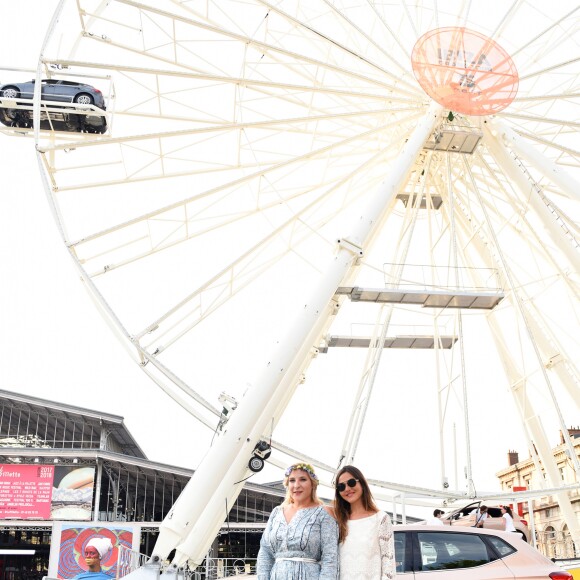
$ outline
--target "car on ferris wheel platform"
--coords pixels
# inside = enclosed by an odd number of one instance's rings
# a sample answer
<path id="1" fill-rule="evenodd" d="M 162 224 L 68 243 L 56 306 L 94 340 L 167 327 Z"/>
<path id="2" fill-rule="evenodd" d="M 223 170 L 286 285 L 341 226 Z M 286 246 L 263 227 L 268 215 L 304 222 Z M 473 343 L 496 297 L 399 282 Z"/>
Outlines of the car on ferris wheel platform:
<path id="1" fill-rule="evenodd" d="M 42 79 L 41 84 L 41 97 L 40 128 L 47 130 L 84 132 L 89 133 L 104 133 L 107 129 L 107 124 L 104 112 L 106 108 L 104 96 L 100 90 L 90 85 L 78 82 L 56 79 Z M 33 99 L 36 81 L 33 79 L 25 82 L 7 83 L 0 86 L 0 122 L 8 127 L 27 128 L 33 128 Z"/>

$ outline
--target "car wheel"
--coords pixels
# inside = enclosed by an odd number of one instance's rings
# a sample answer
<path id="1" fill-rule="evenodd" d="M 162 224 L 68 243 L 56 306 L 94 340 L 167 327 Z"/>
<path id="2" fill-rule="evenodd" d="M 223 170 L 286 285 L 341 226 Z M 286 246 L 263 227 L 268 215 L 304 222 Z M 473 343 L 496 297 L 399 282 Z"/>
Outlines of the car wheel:
<path id="1" fill-rule="evenodd" d="M 6 98 L 13 99 L 18 98 L 20 95 L 19 91 L 17 87 L 11 86 L 7 86 L 9 87 L 5 87 L 2 91 L 2 96 Z"/>
<path id="2" fill-rule="evenodd" d="M 92 96 L 86 93 L 81 93 L 77 95 L 76 95 L 74 99 L 74 102 L 81 104 L 88 105 L 94 104 L 94 100 Z"/>

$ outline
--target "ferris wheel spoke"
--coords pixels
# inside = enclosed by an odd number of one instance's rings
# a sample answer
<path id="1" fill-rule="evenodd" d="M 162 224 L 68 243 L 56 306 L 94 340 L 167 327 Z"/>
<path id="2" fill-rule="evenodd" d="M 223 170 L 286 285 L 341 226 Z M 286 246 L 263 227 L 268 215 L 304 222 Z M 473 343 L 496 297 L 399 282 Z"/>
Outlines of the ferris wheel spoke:
<path id="1" fill-rule="evenodd" d="M 135 337 L 139 338 L 158 330 L 164 322 L 172 331 L 179 327 L 179 333 L 171 339 L 164 341 L 164 349 L 191 330 L 205 318 L 233 297 L 237 291 L 248 283 L 243 281 L 246 269 L 250 268 L 251 281 L 277 262 L 285 254 L 300 246 L 306 237 L 313 236 L 321 224 L 316 223 L 310 224 L 303 223 L 301 218 L 314 207 L 318 205 L 335 190 L 349 181 L 367 166 L 374 164 L 383 157 L 383 152 L 379 152 L 376 156 L 341 179 L 340 183 L 336 184 L 329 188 L 318 198 L 299 211 L 289 220 L 274 230 L 267 236 L 263 238 L 220 272 L 210 279 L 206 284 L 187 296 L 164 314 L 141 331 L 137 333 Z M 256 259 L 278 236 L 289 228 L 296 225 L 302 226 L 302 234 L 298 231 L 293 231 L 292 236 L 295 240 L 289 245 L 284 243 L 284 248 L 273 255 L 268 254 L 263 264 L 256 265 Z M 188 305 L 195 301 L 199 304 L 211 304 L 206 310 L 198 306 L 191 310 Z M 218 295 L 213 299 L 205 299 L 205 293 L 215 294 L 217 289 Z M 183 315 L 186 306 L 190 309 Z M 348 207 L 348 203 L 341 208 Z M 328 218 L 323 217 L 322 222 Z M 236 281 L 235 285 L 232 280 Z"/>
<path id="2" fill-rule="evenodd" d="M 330 44 L 335 47 L 349 54 L 353 54 L 358 59 L 362 59 L 372 67 L 385 76 L 396 80 L 399 85 L 404 84 L 410 92 L 410 94 L 417 94 L 416 88 L 410 83 L 403 81 L 389 70 L 369 60 L 366 56 L 360 52 L 356 53 L 350 48 L 346 46 L 341 42 L 328 36 L 311 25 L 304 22 L 264 0 L 259 0 L 261 4 L 267 7 L 269 11 L 274 11 L 298 26 L 306 29 Z M 390 59 L 388 53 L 381 47 L 376 42 L 351 20 L 347 18 L 344 14 L 338 11 L 328 0 L 323 0 L 335 17 L 347 23 L 348 27 L 357 33 L 368 43 L 377 49 L 382 56 Z M 405 77 L 409 72 L 405 71 Z M 356 42 L 356 38 L 351 41 Z"/>
<path id="3" fill-rule="evenodd" d="M 372 117 L 401 112 L 408 113 L 417 113 L 417 107 L 367 110 L 341 113 L 332 113 L 325 115 L 317 115 L 305 117 L 287 118 L 280 118 L 244 123 L 230 123 L 221 125 L 187 129 L 165 132 L 142 134 L 101 140 L 79 142 L 75 144 L 75 149 L 99 147 L 104 147 L 116 144 L 123 144 L 148 140 L 160 140 L 175 137 L 193 136 L 203 134 L 245 130 L 260 128 L 267 129 L 286 129 L 286 125 L 293 127 L 323 121 L 335 121 L 367 116 Z M 42 152 L 69 150 L 70 146 L 68 143 L 42 147 Z M 305 133 L 308 129 L 299 129 Z"/>
<path id="4" fill-rule="evenodd" d="M 373 244 L 368 243 L 344 285 L 430 293 L 431 307 L 450 294 L 453 306 L 427 308 L 408 303 L 390 305 L 387 328 L 404 336 L 462 336 L 462 345 L 436 351 L 437 378 L 432 386 L 444 411 L 439 428 L 443 482 L 451 416 L 466 421 L 475 441 L 474 419 L 466 418 L 467 383 L 478 381 L 465 358 L 478 311 L 459 309 L 472 291 L 492 288 L 502 297 L 486 319 L 507 366 L 507 384 L 540 381 L 547 345 L 576 348 L 579 286 L 570 267 L 579 230 L 573 182 L 580 168 L 577 146 L 578 52 L 574 36 L 578 8 L 574 0 L 562 0 L 550 7 L 519 0 L 496 4 L 357 0 L 211 0 L 201 3 L 172 0 L 77 0 L 64 6 L 41 58 L 42 73 L 49 79 L 90 83 L 104 94 L 106 129 L 101 133 L 61 130 L 53 119 L 34 130 L 48 197 L 67 247 L 88 287 L 148 376 L 204 426 L 213 430 L 220 411 L 210 403 L 225 384 L 237 399 L 263 360 L 263 353 L 309 299 L 308 289 L 340 252 L 358 250 L 354 223 L 373 199 L 391 200 Z M 310 403 L 329 386 L 327 371 L 358 360 L 353 352 L 319 349 L 321 333 L 304 341 L 299 353 L 318 353 L 306 378 L 321 389 L 294 390 L 310 363 L 293 359 L 271 418 L 274 453 L 310 459 L 329 474 L 336 450 L 313 443 L 306 457 L 292 442 L 292 415 L 299 407 L 304 425 L 310 420 Z M 377 304 L 358 305 L 341 293 L 331 298 L 325 332 L 363 334 L 375 326 Z M 359 460 L 376 463 L 364 456 L 388 395 L 375 388 L 360 430 Z M 414 130 L 432 100 L 442 107 L 424 144 L 413 141 Z M 349 370 L 332 382 L 333 393 L 351 401 L 357 385 Z M 533 310 L 528 341 L 521 322 Z M 346 408 L 336 408 L 337 424 L 346 424 Z M 522 389 L 512 396 L 517 405 L 526 403 Z M 530 340 L 536 341 L 542 360 L 531 354 Z M 572 367 L 561 375 L 572 382 L 578 378 Z M 390 482 L 392 489 L 412 489 L 405 484 Z M 252 346 L 237 360 L 242 342 Z M 222 360 L 232 365 L 215 365 L 216 351 Z M 423 485 L 434 498 L 442 493 Z M 511 337 L 514 350 L 501 345 Z M 398 174 L 397 191 L 389 190 Z"/>
<path id="5" fill-rule="evenodd" d="M 303 163 L 311 159 L 324 157 L 336 150 L 336 155 L 340 155 L 341 148 L 353 146 L 356 142 L 366 140 L 385 128 L 381 127 L 344 139 L 339 143 L 326 146 L 319 149 L 264 168 L 206 191 L 132 219 L 115 225 L 97 233 L 86 233 L 79 241 L 69 243 L 85 264 L 90 264 L 94 257 L 103 265 L 93 272 L 92 276 L 109 272 L 115 268 L 179 243 L 175 239 L 164 245 L 152 243 L 146 251 L 142 252 L 135 251 L 132 257 L 126 257 L 121 260 L 113 258 L 119 248 L 115 238 L 118 231 L 139 228 L 140 224 L 162 219 L 165 214 L 167 220 L 176 220 L 175 210 L 183 210 L 178 228 L 181 233 L 178 241 L 184 241 L 200 234 L 205 230 L 194 230 L 183 226 L 193 219 L 188 213 L 187 207 L 205 198 L 214 196 L 219 193 L 234 194 L 241 185 L 251 182 L 266 175 L 282 171 L 290 171 L 292 167 L 298 167 Z M 123 254 L 128 246 L 149 239 L 150 235 L 137 229 L 135 234 L 131 235 L 123 246 Z M 110 249 L 100 241 L 98 252 L 93 254 L 89 249 L 82 249 L 91 243 L 111 236 Z M 257 212 L 274 206 L 281 201 L 278 195 L 276 201 L 265 204 L 259 204 L 249 213 L 244 212 L 241 217 L 247 217 Z M 211 229 L 231 223 L 233 219 L 230 215 L 224 220 L 213 225 Z M 296 192 L 289 196 L 288 201 L 298 196 L 309 194 L 309 189 Z M 411 122 L 416 116 L 408 117 L 407 122 Z M 399 124 L 399 121 L 392 121 L 392 125 Z"/>
<path id="6" fill-rule="evenodd" d="M 520 82 L 539 77 L 547 73 L 555 71 L 575 64 L 580 61 L 580 57 L 567 60 L 554 64 L 549 67 L 544 68 L 525 75 L 520 76 Z M 554 98 L 561 98 L 565 96 L 565 94 L 561 95 Z"/>
<path id="7" fill-rule="evenodd" d="M 558 19 L 553 22 L 548 26 L 542 30 L 536 35 L 525 43 L 520 46 L 511 52 L 512 57 L 516 56 L 521 52 L 529 48 L 535 44 L 539 40 L 546 35 L 551 31 L 560 27 L 564 22 L 568 21 L 572 22 L 571 17 L 578 11 L 580 7 L 576 6 L 576 7 Z"/>
<path id="8" fill-rule="evenodd" d="M 251 47 L 264 52 L 262 55 L 270 53 L 279 55 L 289 59 L 283 62 L 283 66 L 292 66 L 296 64 L 313 66 L 317 69 L 330 71 L 338 74 L 339 78 L 361 81 L 371 86 L 377 86 L 386 91 L 395 91 L 412 97 L 417 95 L 415 90 L 405 90 L 396 85 L 392 85 L 381 79 L 386 77 L 382 70 L 381 75 L 375 78 L 369 74 L 360 73 L 348 67 L 336 65 L 327 60 L 316 59 L 308 54 L 285 49 L 281 46 L 262 41 L 222 28 L 217 27 L 200 21 L 186 18 L 149 6 L 140 5 L 130 0 L 117 0 L 118 2 L 137 7 L 142 11 L 159 16 L 188 25 L 194 28 L 199 28 L 214 34 L 219 38 L 226 38 L 240 43 L 246 47 Z M 138 49 L 116 43 L 110 38 L 103 38 L 96 35 L 92 38 L 99 42 L 105 42 L 109 45 L 117 46 L 121 49 L 134 52 Z M 172 64 L 170 59 L 165 59 L 153 53 L 148 53 L 149 58 L 159 59 Z M 180 66 L 189 67 L 181 63 L 176 63 Z M 176 38 L 171 41 L 180 44 Z M 211 67 L 215 68 L 215 64 L 211 63 Z M 335 46 L 339 44 L 331 43 Z"/>
<path id="9" fill-rule="evenodd" d="M 554 125 L 555 126 L 568 128 L 573 127 L 580 127 L 580 122 L 572 120 L 548 118 L 537 115 L 526 115 L 518 113 L 503 112 L 499 116 L 505 118 L 529 121 L 532 121 L 537 123 Z"/>
<path id="10" fill-rule="evenodd" d="M 569 155 L 576 158 L 580 158 L 580 150 L 575 149 L 559 144 L 554 141 L 536 134 L 529 133 L 517 127 L 514 127 L 514 131 L 519 135 L 528 139 L 549 147 L 551 149 L 557 150 L 561 152 Z M 560 134 L 559 130 L 555 135 Z"/>

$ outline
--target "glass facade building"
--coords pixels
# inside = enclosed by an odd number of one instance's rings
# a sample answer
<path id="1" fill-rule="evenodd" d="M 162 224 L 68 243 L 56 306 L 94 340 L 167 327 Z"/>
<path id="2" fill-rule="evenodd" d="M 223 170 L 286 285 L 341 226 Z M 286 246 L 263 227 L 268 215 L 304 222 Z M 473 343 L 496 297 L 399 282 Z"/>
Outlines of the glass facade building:
<path id="1" fill-rule="evenodd" d="M 69 578 L 74 576 L 68 567 L 73 557 L 78 562 L 83 549 L 70 542 L 72 532 L 79 537 L 90 530 L 117 535 L 122 540 L 128 532 L 127 548 L 150 556 L 155 545 L 159 527 L 192 475 L 192 470 L 151 461 L 145 455 L 124 424 L 123 417 L 0 390 L 0 580 L 39 580 L 45 575 Z M 262 533 L 272 509 L 283 501 L 285 491 L 281 481 L 268 484 L 246 483 L 210 549 L 209 557 L 216 562 L 251 561 L 256 558 Z"/>
<path id="2" fill-rule="evenodd" d="M 55 528 L 74 525 L 134 526 L 138 533 L 138 545 L 132 546 L 142 553 L 149 555 L 154 547 L 160 524 L 189 480 L 193 471 L 148 460 L 124 424 L 122 417 L 0 390 L 0 490 L 5 506 L 0 513 L 0 580 L 38 580 L 48 573 L 51 550 L 59 550 L 52 539 Z M 263 529 L 272 509 L 284 499 L 283 485 L 259 485 L 247 483 L 238 498 L 211 549 L 213 558 L 255 558 Z M 34 475 L 46 472 L 53 475 L 51 511 L 30 499 L 38 490 L 34 481 L 10 481 L 8 475 L 32 470 Z M 79 489 L 84 489 L 85 497 L 78 498 Z"/>

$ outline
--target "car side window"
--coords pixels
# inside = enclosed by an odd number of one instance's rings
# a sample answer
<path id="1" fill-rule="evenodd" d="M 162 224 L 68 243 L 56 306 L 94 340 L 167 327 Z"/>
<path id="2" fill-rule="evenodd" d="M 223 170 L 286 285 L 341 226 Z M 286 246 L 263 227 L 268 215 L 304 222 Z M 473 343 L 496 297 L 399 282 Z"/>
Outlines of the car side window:
<path id="1" fill-rule="evenodd" d="M 493 546 L 500 556 L 503 557 L 516 552 L 515 548 L 502 539 L 496 536 L 490 536 L 486 536 L 488 540 Z"/>
<path id="2" fill-rule="evenodd" d="M 484 542 L 479 535 L 471 534 L 462 534 L 431 532 L 421 532 L 417 533 L 420 551 L 420 571 L 469 568 L 489 563 L 492 559 Z"/>
<path id="3" fill-rule="evenodd" d="M 408 542 L 409 534 L 401 532 L 395 532 L 394 537 L 395 552 L 396 568 L 397 573 L 407 572 L 411 571 L 407 564 L 409 560 L 406 556 L 409 546 Z"/>

